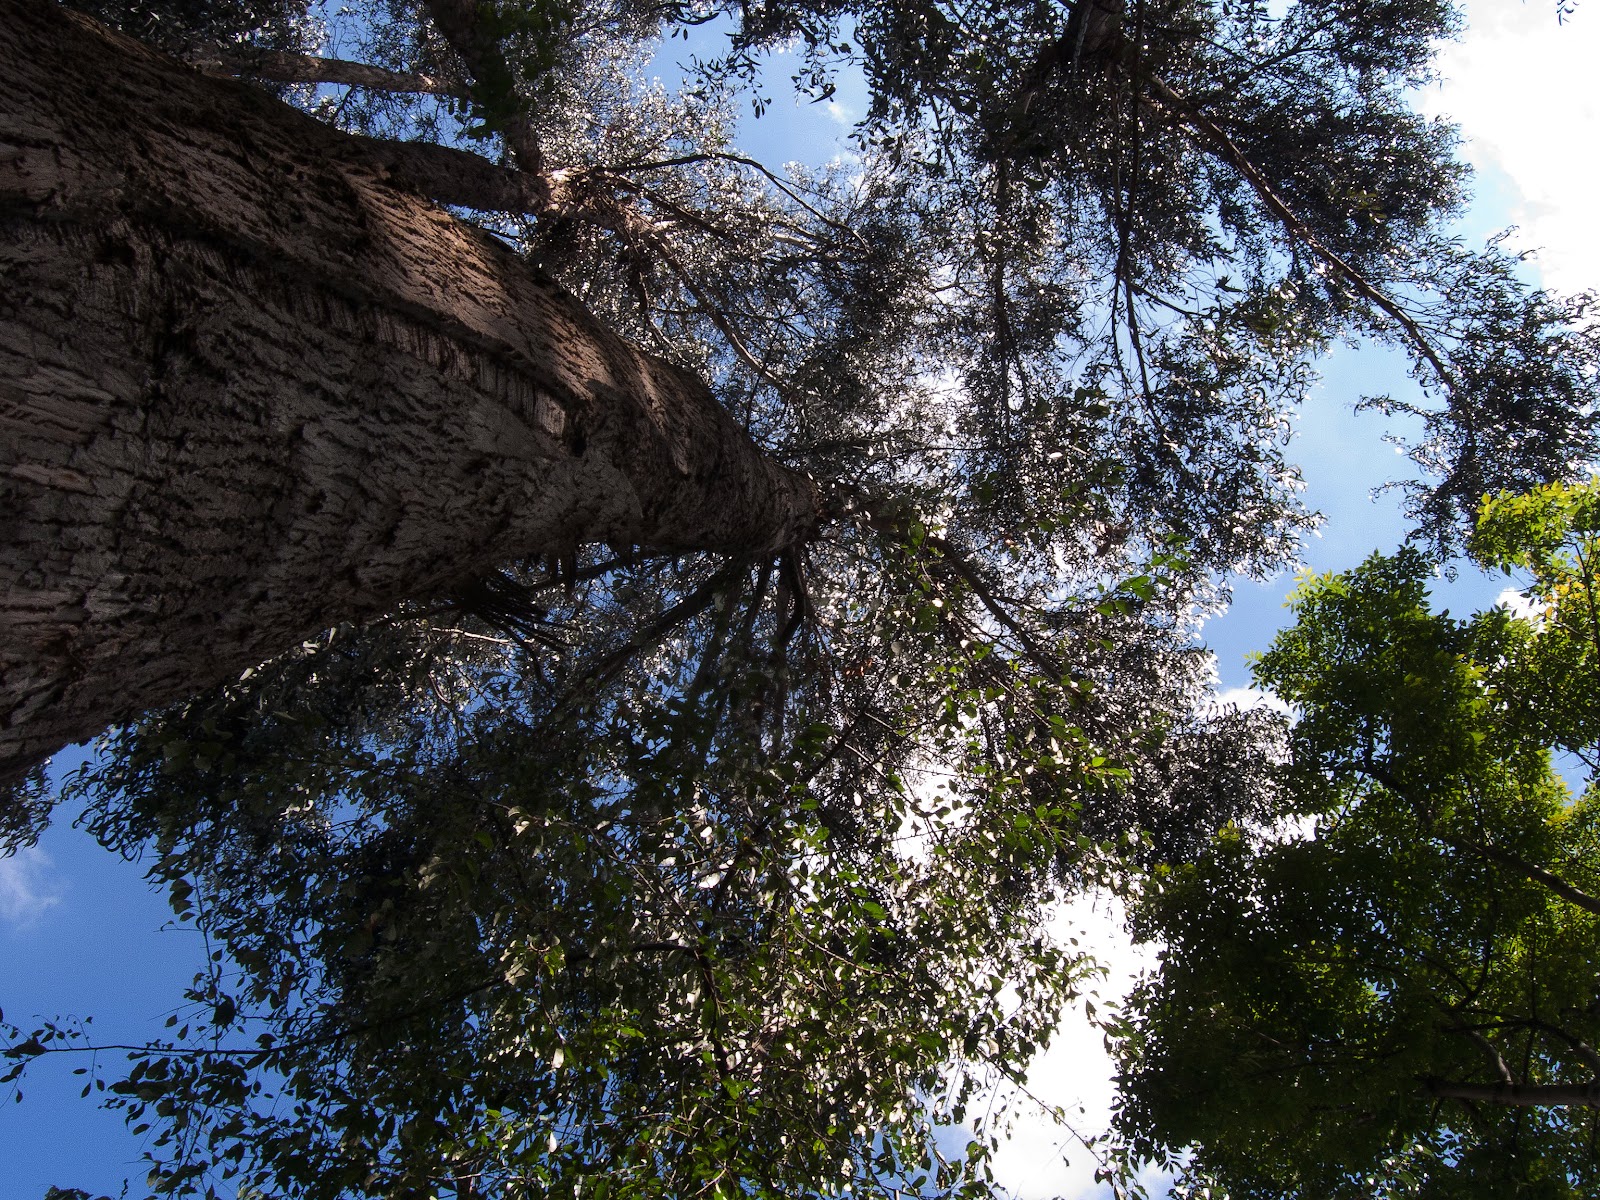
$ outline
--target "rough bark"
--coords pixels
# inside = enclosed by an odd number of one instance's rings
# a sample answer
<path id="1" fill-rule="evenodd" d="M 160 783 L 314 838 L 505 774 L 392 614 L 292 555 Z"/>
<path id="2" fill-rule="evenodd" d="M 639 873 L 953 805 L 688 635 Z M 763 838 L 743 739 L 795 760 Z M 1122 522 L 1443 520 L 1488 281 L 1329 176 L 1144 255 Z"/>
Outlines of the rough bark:
<path id="1" fill-rule="evenodd" d="M 449 591 L 501 562 L 598 540 L 665 550 L 771 552 L 808 537 L 819 516 L 815 485 L 763 456 L 694 376 L 628 346 L 502 245 L 341 155 L 343 136 L 243 85 L 205 77 L 47 2 L 0 0 L 0 784 L 70 741 L 234 675 L 334 623 L 377 615 L 402 599 Z"/>
<path id="2" fill-rule="evenodd" d="M 397 187 L 442 203 L 482 211 L 538 213 L 550 202 L 548 181 L 536 181 L 515 168 L 499 165 L 468 151 L 427 142 L 398 142 L 353 135 L 340 146 L 344 160 L 376 172 Z"/>

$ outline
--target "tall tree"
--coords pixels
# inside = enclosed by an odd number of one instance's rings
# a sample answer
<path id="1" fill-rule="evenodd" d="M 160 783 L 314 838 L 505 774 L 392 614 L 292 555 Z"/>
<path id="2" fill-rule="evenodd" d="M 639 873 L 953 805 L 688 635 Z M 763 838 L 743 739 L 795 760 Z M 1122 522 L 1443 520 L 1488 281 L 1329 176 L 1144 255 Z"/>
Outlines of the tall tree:
<path id="1" fill-rule="evenodd" d="M 1600 1180 L 1593 1133 L 1600 1094 L 1595 957 L 1600 938 L 1594 774 L 1600 723 L 1593 677 L 1600 659 L 1596 601 L 1600 484 L 1500 497 L 1486 504 L 1472 548 L 1484 566 L 1529 569 L 1530 617 L 1498 607 L 1461 621 L 1430 609 L 1425 595 L 1430 566 L 1415 552 L 1372 559 L 1352 573 L 1306 580 L 1294 599 L 1297 621 L 1259 662 L 1257 677 L 1298 710 L 1288 786 L 1274 826 L 1229 830 L 1195 865 L 1173 867 L 1143 902 L 1142 932 L 1167 942 L 1160 969 L 1137 993 L 1124 1048 L 1121 1126 L 1144 1155 L 1186 1148 L 1189 1180 L 1232 1196 L 1587 1196 Z M 1556 769 L 1556 753 L 1590 779 L 1575 799 Z"/>
<path id="2" fill-rule="evenodd" d="M 806 538 L 822 516 L 816 487 L 763 456 L 694 376 L 632 349 L 504 248 L 384 180 L 382 166 L 348 150 L 351 140 L 243 86 L 211 81 L 49 5 L 13 4 L 5 11 L 6 161 L 5 455 L 4 638 L 0 650 L 0 782 L 9 780 L 63 744 L 232 676 L 338 621 L 378 617 L 402 599 L 460 590 L 508 558 L 566 554 L 585 541 L 668 550 L 776 551 Z"/>

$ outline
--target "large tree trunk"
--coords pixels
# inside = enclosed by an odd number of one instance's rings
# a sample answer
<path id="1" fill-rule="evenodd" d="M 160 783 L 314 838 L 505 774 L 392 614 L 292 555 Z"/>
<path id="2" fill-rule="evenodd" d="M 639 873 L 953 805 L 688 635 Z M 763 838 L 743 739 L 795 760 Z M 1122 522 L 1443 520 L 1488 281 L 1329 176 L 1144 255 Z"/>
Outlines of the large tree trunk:
<path id="1" fill-rule="evenodd" d="M 0 0 L 0 784 L 63 745 L 238 673 L 334 622 L 371 617 L 403 599 L 449 591 L 503 561 L 598 540 L 670 550 L 770 552 L 807 537 L 819 517 L 815 485 L 764 457 L 693 376 L 625 344 L 498 242 L 341 158 L 343 136 L 245 86 L 206 78 L 43 0 Z"/>

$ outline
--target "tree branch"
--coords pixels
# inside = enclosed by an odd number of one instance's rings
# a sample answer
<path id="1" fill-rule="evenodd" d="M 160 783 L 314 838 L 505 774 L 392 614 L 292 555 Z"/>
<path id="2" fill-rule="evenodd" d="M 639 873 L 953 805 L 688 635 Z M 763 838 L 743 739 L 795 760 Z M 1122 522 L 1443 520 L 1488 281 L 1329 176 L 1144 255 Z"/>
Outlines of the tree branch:
<path id="1" fill-rule="evenodd" d="M 1024 652 L 1036 666 L 1057 681 L 1066 679 L 1068 674 L 1063 663 L 1037 640 L 1013 615 L 983 581 L 976 571 L 946 539 L 929 533 L 924 536 L 924 544 L 940 556 L 940 562 L 965 583 L 985 609 L 1005 628 L 1016 637 Z M 852 489 L 852 499 L 867 518 L 868 523 L 872 528 L 896 538 L 905 537 L 905 529 L 878 504 L 865 495 Z"/>
<path id="2" fill-rule="evenodd" d="M 1360 271 L 1319 239 L 1278 194 L 1262 173 L 1224 130 L 1158 76 L 1146 74 L 1145 79 L 1154 98 L 1182 124 L 1187 126 L 1212 148 L 1214 152 L 1237 171 L 1265 206 L 1280 222 L 1288 233 L 1339 274 L 1363 298 L 1378 308 L 1398 324 L 1420 354 L 1434 369 L 1441 383 L 1448 386 L 1454 383 L 1454 374 L 1414 319 L 1396 302 L 1370 283 Z"/>
<path id="3" fill-rule="evenodd" d="M 639 629 L 620 647 L 584 671 L 572 684 L 565 699 L 557 710 L 558 714 L 574 709 L 589 690 L 610 680 L 641 652 L 657 644 L 675 629 L 697 616 L 711 606 L 718 594 L 731 584 L 749 566 L 744 558 L 734 558 L 698 588 Z"/>
<path id="4" fill-rule="evenodd" d="M 1515 1078 L 1500 1052 L 1479 1028 L 1459 1023 L 1443 1027 L 1448 1032 L 1464 1035 L 1483 1051 L 1494 1069 L 1500 1085 L 1515 1086 Z M 1459 1014 L 1449 1007 L 1434 1001 L 1450 1018 L 1459 1019 Z"/>
<path id="5" fill-rule="evenodd" d="M 461 59 L 473 79 L 473 96 L 486 108 L 492 110 L 505 103 L 512 106 L 510 112 L 496 113 L 498 129 L 521 169 L 536 179 L 544 194 L 544 202 L 538 211 L 543 212 L 550 204 L 550 186 L 544 156 L 515 87 L 515 77 L 501 50 L 498 40 L 484 30 L 477 0 L 426 0 L 425 6 L 436 29 Z"/>
<path id="6" fill-rule="evenodd" d="M 482 211 L 537 214 L 548 201 L 548 185 L 515 168 L 503 167 L 469 151 L 427 142 L 403 142 L 351 135 L 341 152 L 344 157 L 379 171 L 394 185 L 444 204 Z"/>
<path id="7" fill-rule="evenodd" d="M 987 611 L 1017 638 L 1024 651 L 1037 667 L 1045 671 L 1056 681 L 1064 680 L 1068 674 L 1063 663 L 1040 644 L 1026 628 L 1018 622 L 981 579 L 974 568 L 944 539 L 931 534 L 926 537 L 926 544 L 940 554 L 943 561 L 970 589 Z"/>
<path id="8" fill-rule="evenodd" d="M 1593 1081 L 1583 1084 L 1521 1084 L 1513 1083 L 1475 1084 L 1429 1078 L 1424 1081 L 1425 1090 L 1431 1095 L 1441 1098 L 1516 1107 L 1581 1107 L 1600 1108 L 1600 1082 Z"/>
<path id="9" fill-rule="evenodd" d="M 1495 846 L 1469 839 L 1455 839 L 1444 837 L 1447 844 L 1463 849 L 1511 868 L 1532 881 L 1540 883 L 1567 901 L 1593 914 L 1600 915 L 1600 899 L 1570 884 L 1555 874 L 1513 853 Z"/>
<path id="10" fill-rule="evenodd" d="M 1567 901 L 1596 915 L 1600 915 L 1600 898 L 1578 888 L 1552 872 L 1531 862 L 1512 852 L 1474 839 L 1459 837 L 1430 829 L 1431 833 L 1450 848 L 1474 854 L 1508 867 L 1533 882 L 1540 883 Z M 1386 768 L 1369 759 L 1360 765 L 1361 770 L 1385 789 L 1413 803 L 1408 789 Z M 1419 806 L 1417 812 L 1426 818 L 1427 812 Z M 1431 826 L 1431 817 L 1425 823 Z"/>
<path id="11" fill-rule="evenodd" d="M 466 85 L 460 80 L 417 73 L 400 72 L 352 61 L 260 49 L 240 49 L 209 45 L 193 48 L 185 57 L 185 62 L 203 74 L 218 77 L 249 77 L 276 82 L 347 85 L 371 90 L 461 97 L 466 94 Z"/>

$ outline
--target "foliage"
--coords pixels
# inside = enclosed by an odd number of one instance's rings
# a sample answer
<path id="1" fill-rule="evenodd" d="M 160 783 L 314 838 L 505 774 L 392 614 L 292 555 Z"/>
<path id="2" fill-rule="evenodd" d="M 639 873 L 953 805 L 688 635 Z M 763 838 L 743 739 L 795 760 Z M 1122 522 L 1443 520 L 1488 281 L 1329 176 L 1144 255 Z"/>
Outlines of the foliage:
<path id="1" fill-rule="evenodd" d="M 193 43 L 239 43 L 247 40 L 265 47 L 288 49 L 313 49 L 312 25 L 307 16 L 309 5 L 302 0 L 80 0 L 74 5 L 99 20 L 148 42 L 178 53 Z"/>
<path id="2" fill-rule="evenodd" d="M 1297 621 L 1257 663 L 1257 678 L 1298 710 L 1283 825 L 1227 830 L 1195 865 L 1173 867 L 1145 899 L 1141 931 L 1168 944 L 1159 972 L 1140 988 L 1123 1046 L 1122 1131 L 1146 1155 L 1189 1147 L 1188 1177 L 1230 1196 L 1575 1196 L 1592 1194 L 1600 1178 L 1594 1154 L 1595 1107 L 1600 1103 L 1600 1006 L 1595 967 L 1600 927 L 1600 824 L 1594 787 L 1574 799 L 1555 766 L 1560 753 L 1593 776 L 1597 735 L 1595 557 L 1600 482 L 1487 500 L 1471 545 L 1482 565 L 1530 571 L 1531 618 L 1497 607 L 1461 621 L 1428 608 L 1429 565 L 1414 550 L 1371 559 L 1352 573 L 1305 580 L 1292 601 Z"/>
<path id="3" fill-rule="evenodd" d="M 33 844 L 48 825 L 56 800 L 45 764 L 40 764 L 20 780 L 0 790 L 0 858 L 7 857 L 22 848 Z"/>
<path id="4" fill-rule="evenodd" d="M 1040 928 L 1054 881 L 1093 882 L 1116 860 L 1095 835 L 1116 825 L 1124 781 L 1108 745 L 1138 694 L 1170 711 L 1191 703 L 1204 675 L 1174 673 L 1113 592 L 1096 605 L 1075 649 L 1064 636 L 1051 650 L 1104 665 L 1067 680 L 1033 673 L 961 616 L 953 589 L 923 592 L 904 575 L 933 575 L 941 561 L 925 542 L 891 560 L 859 564 L 855 589 L 814 595 L 817 627 L 854 656 L 795 672 L 794 688 L 832 684 L 802 706 L 831 720 L 776 729 L 753 714 L 775 704 L 771 642 L 784 616 L 747 595 L 762 573 L 738 561 L 664 585 L 695 614 L 601 688 L 594 659 L 617 661 L 598 587 L 574 596 L 566 621 L 590 656 L 541 662 L 544 648 L 419 614 L 384 628 L 340 631 L 221 693 L 127 730 L 74 787 L 100 840 L 131 855 L 146 850 L 179 918 L 203 928 L 217 952 L 169 1043 L 150 1047 L 109 1090 L 134 1123 L 164 1129 L 153 1149 L 159 1191 L 239 1184 L 290 1196 L 561 1193 L 597 1187 L 621 1196 L 894 1189 L 961 1195 L 982 1187 L 984 1155 L 1005 1124 L 968 1103 L 1021 1072 L 1050 1034 L 1085 967 Z M 1230 784 L 1163 759 L 1161 733 L 1142 729 L 1151 783 L 1141 801 L 1159 839 L 1163 817 L 1185 824 Z M 1232 776 L 1241 729 L 1194 720 L 1171 732 L 1176 752 L 1216 742 L 1213 771 Z M 984 1138 L 953 1163 L 941 1162 L 932 1123 L 968 1120 Z"/>
<path id="5" fill-rule="evenodd" d="M 952 1089 L 957 1113 L 972 1083 L 939 1075 L 950 1056 L 1002 1056 L 994 1041 L 1043 1040 L 1072 970 L 1053 949 L 1015 936 L 1027 908 L 995 906 L 965 869 L 1019 852 L 978 836 L 959 840 L 925 865 L 903 862 L 875 839 L 837 837 L 791 783 L 798 764 L 688 771 L 679 759 L 695 714 L 640 713 L 588 753 L 530 755 L 491 728 L 441 762 L 355 766 L 341 796 L 349 815 L 319 820 L 329 795 L 285 813 L 268 780 L 241 796 L 231 787 L 216 799 L 252 806 L 252 819 L 201 817 L 158 863 L 181 913 L 194 916 L 240 966 L 197 984 L 193 1039 L 144 1056 L 117 1090 L 135 1121 L 176 1102 L 172 1142 L 157 1147 L 170 1184 L 212 1163 L 207 1144 L 244 1152 L 245 1177 L 299 1196 L 393 1195 L 450 1186 L 458 1193 L 576 1192 L 583 1180 L 620 1196 L 729 1191 L 783 1196 L 803 1187 L 936 1172 L 942 1190 L 961 1176 L 927 1161 L 926 1119 L 910 1098 Z M 796 739 L 808 770 L 828 748 L 821 730 Z M 193 1054 L 225 1037 L 261 1054 Z M 1001 978 L 1019 990 L 1005 1007 L 996 998 Z M 973 953 L 995 976 L 971 974 Z"/>

